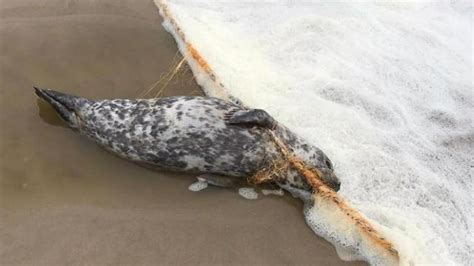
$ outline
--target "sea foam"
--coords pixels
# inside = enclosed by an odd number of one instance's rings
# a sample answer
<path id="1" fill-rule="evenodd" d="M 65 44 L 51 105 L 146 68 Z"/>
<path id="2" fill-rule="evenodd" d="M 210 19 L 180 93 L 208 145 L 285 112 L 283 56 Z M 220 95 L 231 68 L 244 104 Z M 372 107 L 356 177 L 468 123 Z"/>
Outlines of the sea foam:
<path id="1" fill-rule="evenodd" d="M 359 210 L 392 242 L 400 253 L 401 264 L 468 264 L 474 260 L 472 190 L 472 149 L 474 145 L 472 69 L 472 8 L 470 2 L 353 1 L 345 2 L 320 1 L 314 2 L 279 1 L 241 3 L 222 1 L 169 1 L 168 5 L 187 38 L 207 61 L 231 95 L 235 96 L 251 107 L 265 109 L 278 120 L 325 151 L 333 161 L 342 185 L 339 194 Z M 358 251 L 346 243 L 346 236 L 334 234 L 334 221 L 326 219 L 323 211 L 307 206 L 305 216 L 312 229 L 336 245 L 343 258 L 359 258 L 351 254 Z M 209 90 L 210 82 L 195 70 L 197 81 Z"/>

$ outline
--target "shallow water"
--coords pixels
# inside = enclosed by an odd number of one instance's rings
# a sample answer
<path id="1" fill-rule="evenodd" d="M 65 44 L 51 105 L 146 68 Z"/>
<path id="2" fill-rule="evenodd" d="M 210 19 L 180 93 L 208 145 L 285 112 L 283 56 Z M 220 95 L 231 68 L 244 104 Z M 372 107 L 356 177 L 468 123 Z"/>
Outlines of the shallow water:
<path id="1" fill-rule="evenodd" d="M 65 127 L 50 107 L 35 97 L 32 86 L 51 88 L 92 98 L 133 98 L 152 85 L 172 65 L 177 48 L 170 35 L 160 26 L 159 15 L 152 2 L 124 1 L 79 2 L 48 0 L 39 4 L 35 1 L 2 1 L 0 9 L 0 126 L 0 265 L 116 264 L 212 264 L 232 263 L 237 264 L 318 264 L 331 265 L 346 264 L 339 260 L 332 246 L 314 235 L 305 224 L 300 202 L 289 197 L 260 196 L 258 200 L 249 201 L 240 197 L 236 191 L 211 187 L 198 193 L 189 192 L 188 186 L 195 181 L 193 176 L 164 172 L 155 172 L 142 168 L 113 156 Z M 163 95 L 199 94 L 199 90 L 188 71 L 176 82 L 167 87 Z"/>

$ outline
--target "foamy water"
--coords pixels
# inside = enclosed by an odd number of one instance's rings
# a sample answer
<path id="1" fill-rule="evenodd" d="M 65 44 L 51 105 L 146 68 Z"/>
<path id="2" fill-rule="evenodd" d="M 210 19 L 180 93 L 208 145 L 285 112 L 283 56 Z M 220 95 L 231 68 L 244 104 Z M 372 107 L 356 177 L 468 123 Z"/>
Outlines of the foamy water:
<path id="1" fill-rule="evenodd" d="M 250 187 L 241 187 L 243 188 L 239 188 L 238 192 L 240 196 L 241 196 L 246 199 L 250 200 L 254 200 L 258 199 L 258 194 L 255 190 L 254 188 Z"/>
<path id="2" fill-rule="evenodd" d="M 336 171 L 343 184 L 339 194 L 369 218 L 372 222 L 395 246 L 400 253 L 402 264 L 467 264 L 474 260 L 472 193 L 472 148 L 474 143 L 472 81 L 472 8 L 470 2 L 338 2 L 297 3 L 293 1 L 262 3 L 242 3 L 172 1 L 169 6 L 188 39 L 208 62 L 230 93 L 249 106 L 265 109 L 281 122 L 325 151 L 335 164 Z M 305 210 L 307 221 L 314 231 L 336 244 L 349 245 L 345 251 L 338 249 L 342 258 L 350 259 L 354 250 L 342 235 L 334 234 L 332 222 L 323 211 L 312 208 Z"/>
<path id="3" fill-rule="evenodd" d="M 196 182 L 191 184 L 188 188 L 190 191 L 197 192 L 202 190 L 208 187 L 208 184 L 206 180 L 202 178 L 198 177 Z"/>

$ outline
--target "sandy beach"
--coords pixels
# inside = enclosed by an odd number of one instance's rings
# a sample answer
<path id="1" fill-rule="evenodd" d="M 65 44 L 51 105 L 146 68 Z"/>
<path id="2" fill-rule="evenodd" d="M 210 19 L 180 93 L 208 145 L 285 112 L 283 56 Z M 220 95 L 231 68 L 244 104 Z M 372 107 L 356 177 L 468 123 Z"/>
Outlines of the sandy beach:
<path id="1" fill-rule="evenodd" d="M 159 14 L 152 1 L 42 1 L 4 1 L 0 5 L 0 108 L 0 218 L 0 265 L 193 265 L 197 264 L 308 265 L 364 265 L 358 262 L 344 262 L 339 259 L 332 245 L 315 235 L 304 221 L 301 202 L 287 195 L 283 197 L 262 195 L 255 201 L 246 200 L 239 196 L 236 189 L 224 189 L 212 187 L 197 194 L 186 189 L 195 180 L 194 176 L 165 172 L 155 172 L 134 165 L 111 155 L 83 137 L 64 127 L 50 108 L 35 98 L 32 86 L 55 89 L 91 98 L 134 98 L 155 83 L 174 61 L 177 50 L 173 38 L 161 27 Z M 162 96 L 199 94 L 200 90 L 189 71 L 167 87 Z"/>

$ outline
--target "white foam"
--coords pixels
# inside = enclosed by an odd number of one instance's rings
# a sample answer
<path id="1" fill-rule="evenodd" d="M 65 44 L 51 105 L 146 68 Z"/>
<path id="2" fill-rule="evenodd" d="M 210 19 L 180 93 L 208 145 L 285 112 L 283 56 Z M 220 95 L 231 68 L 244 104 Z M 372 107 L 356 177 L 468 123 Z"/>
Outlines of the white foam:
<path id="1" fill-rule="evenodd" d="M 396 247 L 400 252 L 402 264 L 468 264 L 474 260 L 472 191 L 472 149 L 474 142 L 473 122 L 472 9 L 470 2 L 460 1 L 443 2 L 417 1 L 351 1 L 339 2 L 327 1 L 307 2 L 283 1 L 262 2 L 174 1 L 169 6 L 188 38 L 221 79 L 227 89 L 249 106 L 265 109 L 281 122 L 325 151 L 335 164 L 336 171 L 342 182 L 340 194 L 370 219 Z M 309 225 L 317 232 L 336 244 L 346 241 L 343 235 L 332 234 L 335 225 L 324 216 L 329 214 L 313 208 L 305 212 Z M 212 92 L 212 85 L 201 83 Z"/>
<path id="2" fill-rule="evenodd" d="M 206 180 L 202 178 L 198 177 L 197 178 L 198 181 L 190 185 L 188 188 L 190 191 L 197 192 L 202 190 L 208 187 L 208 184 Z"/>
<path id="3" fill-rule="evenodd" d="M 254 200 L 258 199 L 258 193 L 253 189 L 255 188 L 249 187 L 241 187 L 243 188 L 239 188 L 238 192 L 240 196 L 241 196 L 246 199 L 250 200 Z"/>

